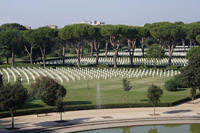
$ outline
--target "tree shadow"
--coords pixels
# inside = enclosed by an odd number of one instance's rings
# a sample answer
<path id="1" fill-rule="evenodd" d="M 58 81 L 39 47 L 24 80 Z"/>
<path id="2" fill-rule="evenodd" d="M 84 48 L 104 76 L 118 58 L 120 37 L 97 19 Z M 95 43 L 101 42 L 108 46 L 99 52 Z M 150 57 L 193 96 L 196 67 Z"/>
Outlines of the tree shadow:
<path id="1" fill-rule="evenodd" d="M 171 114 L 180 113 L 184 113 L 191 112 L 191 110 L 173 110 L 171 111 L 167 111 L 163 113 L 166 114 Z"/>
<path id="2" fill-rule="evenodd" d="M 63 123 L 59 123 L 55 121 L 49 121 L 41 122 L 33 124 L 33 125 L 41 127 L 52 127 L 67 126 L 74 125 L 83 123 L 86 119 L 87 120 L 94 118 L 92 117 L 86 117 L 84 118 L 80 118 L 69 120 L 65 120 L 67 121 Z"/>
<path id="3" fill-rule="evenodd" d="M 144 101 L 145 102 L 149 100 L 147 99 L 143 99 L 139 101 Z"/>
<path id="4" fill-rule="evenodd" d="M 93 102 L 89 101 L 64 101 L 64 105 L 78 105 L 87 104 L 91 104 Z"/>
<path id="5" fill-rule="evenodd" d="M 181 88 L 177 89 L 177 91 L 185 91 L 187 89 L 185 88 Z"/>
<path id="6" fill-rule="evenodd" d="M 15 128 L 16 129 L 12 129 L 11 126 L 11 119 L 9 122 L 5 123 L 4 122 L 6 121 L 2 121 L 1 124 L 0 128 L 0 132 L 3 132 L 1 133 L 5 132 L 5 133 L 13 131 L 16 132 L 20 132 L 21 133 L 21 128 L 23 131 L 23 128 L 27 126 L 27 125 L 31 123 L 28 122 L 24 123 L 18 123 L 16 119 L 15 122 L 14 126 Z"/>
<path id="7" fill-rule="evenodd" d="M 44 106 L 40 104 L 31 103 L 27 103 L 24 105 L 24 109 L 31 108 L 35 108 L 44 107 Z"/>

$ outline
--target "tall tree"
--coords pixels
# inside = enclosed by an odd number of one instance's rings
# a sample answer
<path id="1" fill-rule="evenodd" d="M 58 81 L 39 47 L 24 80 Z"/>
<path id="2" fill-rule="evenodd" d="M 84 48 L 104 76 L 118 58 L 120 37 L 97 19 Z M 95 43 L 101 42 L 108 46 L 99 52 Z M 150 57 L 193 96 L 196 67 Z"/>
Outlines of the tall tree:
<path id="1" fill-rule="evenodd" d="M 194 43 L 194 46 L 196 42 L 196 38 L 195 37 L 200 34 L 200 22 L 196 22 L 194 23 L 186 24 L 185 26 L 187 30 L 186 31 L 186 35 L 187 33 L 186 38 L 187 39 L 190 41 L 190 46 L 191 48 Z"/>
<path id="2" fill-rule="evenodd" d="M 36 36 L 36 32 L 35 31 L 37 30 L 27 30 L 26 32 L 25 30 L 23 36 L 25 40 L 24 47 L 30 59 L 30 63 L 33 64 L 33 51 L 34 47 L 36 47 L 37 42 L 37 38 L 35 38 Z"/>
<path id="3" fill-rule="evenodd" d="M 134 51 L 136 47 L 136 40 L 138 36 L 137 37 L 138 33 L 138 29 L 136 27 L 130 26 L 123 26 L 121 32 L 122 30 L 122 33 L 127 40 L 128 50 L 130 59 L 130 63 L 133 68 L 134 63 L 133 65 Z"/>
<path id="4" fill-rule="evenodd" d="M 11 29 L 14 29 L 23 30 L 21 31 L 26 30 L 26 26 L 25 28 L 24 26 L 17 23 L 5 23 L 7 24 L 2 24 L 0 27 L 0 31 L 3 31 Z"/>
<path id="5" fill-rule="evenodd" d="M 139 35 L 140 42 L 142 51 L 142 57 L 144 57 L 144 53 L 145 43 L 144 44 L 145 38 L 146 38 L 150 36 L 150 33 L 148 29 L 144 27 L 138 27 Z"/>
<path id="6" fill-rule="evenodd" d="M 46 49 L 48 45 L 50 45 L 54 38 L 57 37 L 57 31 L 54 29 L 52 29 L 48 27 L 41 27 L 37 29 L 33 32 L 35 32 L 35 36 L 34 37 L 36 38 L 37 42 L 36 42 L 40 49 L 41 55 L 42 55 L 43 65 L 45 68 L 46 62 L 45 63 L 46 53 Z"/>
<path id="7" fill-rule="evenodd" d="M 185 85 L 189 85 L 188 86 L 193 88 L 198 89 L 200 90 L 200 81 L 199 83 L 200 79 L 200 54 L 195 54 L 195 55 L 190 57 L 188 63 L 189 64 L 182 69 L 181 70 L 180 81 L 181 79 L 181 84 Z"/>
<path id="8" fill-rule="evenodd" d="M 66 26 L 62 29 L 61 30 L 62 33 L 63 31 L 62 35 L 61 37 L 60 35 L 61 39 L 68 41 L 66 40 L 71 40 L 73 43 L 76 51 L 77 57 L 77 66 L 80 67 L 80 55 L 81 49 L 83 46 L 84 40 L 87 38 L 88 34 L 87 29 L 89 25 L 87 24 L 76 24 L 72 25 L 68 25 Z"/>
<path id="9" fill-rule="evenodd" d="M 88 32 L 88 37 L 87 35 L 88 41 L 89 39 L 91 43 L 89 43 L 90 47 L 92 44 L 96 52 L 96 65 L 98 65 L 99 56 L 100 46 L 100 42 L 102 38 L 101 34 L 100 33 L 100 27 L 94 26 L 88 26 L 87 30 Z"/>
<path id="10" fill-rule="evenodd" d="M 18 50 L 22 47 L 19 45 L 23 44 L 23 32 L 19 30 L 15 29 L 10 29 L 8 30 L 2 31 L 0 34 L 0 43 L 10 51 L 12 55 L 12 66 L 14 66 L 15 62 L 15 54 L 19 54 L 20 50 Z"/>
<path id="11" fill-rule="evenodd" d="M 62 42 L 63 46 L 63 51 L 65 51 L 66 45 L 66 43 L 73 40 L 74 39 L 73 32 L 73 25 L 68 25 L 64 27 L 65 28 L 60 29 L 58 35 L 61 40 L 63 40 L 63 44 Z M 64 53 L 63 56 L 64 58 Z"/>
<path id="12" fill-rule="evenodd" d="M 106 25 L 102 26 L 100 31 L 101 35 L 104 39 L 105 43 L 105 55 L 107 59 L 108 49 L 109 41 L 110 35 L 107 29 L 107 27 L 108 29 L 110 25 Z"/>
<path id="13" fill-rule="evenodd" d="M 116 26 L 112 25 L 107 25 L 105 29 L 104 27 L 105 33 L 106 31 L 109 36 L 111 45 L 112 45 L 115 51 L 114 54 L 113 65 L 114 63 L 114 68 L 117 68 L 117 59 L 118 53 L 121 43 L 122 36 L 121 29 L 121 25 L 114 25 Z"/>
<path id="14" fill-rule="evenodd" d="M 177 39 L 179 39 L 178 29 L 179 31 L 180 29 L 181 28 L 176 28 L 176 25 L 168 22 L 159 22 L 161 23 L 157 23 L 153 24 L 152 28 L 151 28 L 150 32 L 153 37 L 158 39 L 159 43 L 162 47 L 165 45 L 167 46 L 169 54 L 169 59 L 168 63 L 170 67 L 171 64 L 171 61 L 174 48 L 176 44 Z"/>
<path id="15" fill-rule="evenodd" d="M 18 79 L 14 84 L 8 84 L 0 86 L 0 106 L 2 110 L 5 110 L 10 112 L 12 117 L 12 129 L 14 129 L 14 111 L 15 111 L 23 106 L 26 100 L 27 96 L 27 92 L 26 88 L 24 88 L 21 82 L 22 81 Z"/>

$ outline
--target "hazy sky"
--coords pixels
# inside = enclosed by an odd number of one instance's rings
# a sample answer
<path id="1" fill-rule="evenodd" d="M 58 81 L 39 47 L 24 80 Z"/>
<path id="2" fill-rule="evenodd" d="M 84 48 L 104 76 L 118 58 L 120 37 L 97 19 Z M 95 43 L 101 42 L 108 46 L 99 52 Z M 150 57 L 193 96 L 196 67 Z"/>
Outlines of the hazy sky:
<path id="1" fill-rule="evenodd" d="M 106 22 L 106 24 L 115 24 L 138 25 L 143 25 L 146 23 L 150 23 L 164 21 L 171 21 L 169 22 L 182 21 L 188 23 L 200 21 L 200 0 L 0 0 L 0 25 L 4 23 L 8 23 L 15 22 L 35 28 L 52 24 L 57 25 L 60 27 L 69 24 L 73 22 L 79 22 L 83 20 L 98 20 Z"/>

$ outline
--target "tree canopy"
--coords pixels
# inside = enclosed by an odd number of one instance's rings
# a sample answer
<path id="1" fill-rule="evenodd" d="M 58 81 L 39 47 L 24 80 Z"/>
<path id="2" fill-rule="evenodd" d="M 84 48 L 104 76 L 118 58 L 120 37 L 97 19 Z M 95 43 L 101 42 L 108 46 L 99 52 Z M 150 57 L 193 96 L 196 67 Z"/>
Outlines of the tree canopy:
<path id="1" fill-rule="evenodd" d="M 12 128 L 14 128 L 14 116 L 13 112 L 18 109 L 22 107 L 24 105 L 27 98 L 27 89 L 23 87 L 22 83 L 21 82 L 19 78 L 14 84 L 10 84 L 0 85 L 0 108 L 3 110 L 9 111 L 11 113 L 12 119 Z"/>
<path id="2" fill-rule="evenodd" d="M 180 79 L 183 85 L 189 85 L 187 86 L 192 87 L 200 90 L 200 81 L 199 83 L 200 79 L 200 54 L 196 54 L 196 55 L 190 57 L 188 63 L 188 65 L 184 67 L 184 68 L 180 70 L 181 72 L 181 74 Z"/>
<path id="3" fill-rule="evenodd" d="M 160 98 L 163 93 L 164 92 L 160 89 L 161 88 L 157 86 L 152 84 L 148 89 L 147 91 L 147 95 L 149 104 L 152 104 L 150 105 L 154 106 L 154 115 L 155 113 L 155 105 L 156 107 L 159 102 L 160 102 Z"/>
<path id="4" fill-rule="evenodd" d="M 35 83 L 31 84 L 30 95 L 36 98 L 39 98 L 40 99 L 45 103 L 50 106 L 54 106 L 56 104 L 56 100 L 61 97 L 64 97 L 66 94 L 66 89 L 61 85 L 53 79 L 52 79 L 48 77 L 40 77 L 38 78 L 37 78 Z"/>
<path id="5" fill-rule="evenodd" d="M 189 59 L 189 58 L 198 54 L 200 54 L 200 47 L 193 47 L 189 49 L 186 55 L 186 58 Z"/>

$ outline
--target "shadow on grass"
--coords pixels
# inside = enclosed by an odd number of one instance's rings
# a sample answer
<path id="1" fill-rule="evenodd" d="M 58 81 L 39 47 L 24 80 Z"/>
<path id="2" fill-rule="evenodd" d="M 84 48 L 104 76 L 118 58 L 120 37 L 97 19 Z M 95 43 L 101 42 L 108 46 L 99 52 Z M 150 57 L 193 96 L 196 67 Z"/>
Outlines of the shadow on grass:
<path id="1" fill-rule="evenodd" d="M 144 101 L 145 102 L 149 100 L 147 99 L 143 99 L 139 101 Z"/>
<path id="2" fill-rule="evenodd" d="M 78 105 L 87 104 L 91 104 L 93 102 L 89 101 L 64 101 L 64 105 Z"/>
<path id="3" fill-rule="evenodd" d="M 187 89 L 185 88 L 181 88 L 177 89 L 177 91 L 185 91 Z"/>
<path id="4" fill-rule="evenodd" d="M 40 104 L 28 103 L 27 102 L 24 106 L 24 109 L 33 108 L 34 108 L 45 107 Z"/>

